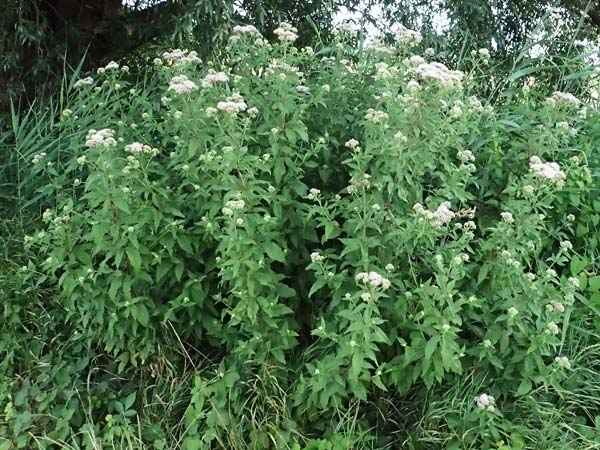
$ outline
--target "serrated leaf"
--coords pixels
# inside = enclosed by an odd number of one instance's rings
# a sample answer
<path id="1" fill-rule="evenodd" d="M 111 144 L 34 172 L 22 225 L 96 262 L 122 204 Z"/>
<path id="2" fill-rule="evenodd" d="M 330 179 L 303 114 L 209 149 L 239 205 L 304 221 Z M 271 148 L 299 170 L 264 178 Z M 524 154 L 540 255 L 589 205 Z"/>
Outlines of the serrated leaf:
<path id="1" fill-rule="evenodd" d="M 132 315 L 138 322 L 144 326 L 148 326 L 149 322 L 149 314 L 148 310 L 145 305 L 141 303 L 138 303 L 134 306 Z"/>
<path id="2" fill-rule="evenodd" d="M 589 287 L 592 292 L 599 292 L 600 290 L 600 276 L 593 276 L 588 279 L 588 283 Z"/>
<path id="3" fill-rule="evenodd" d="M 125 250 L 128 259 L 131 266 L 134 271 L 134 272 L 138 272 L 140 270 L 141 266 L 141 257 L 137 249 L 136 249 L 132 247 L 127 247 Z"/>
<path id="4" fill-rule="evenodd" d="M 570 267 L 572 274 L 576 275 L 580 272 L 585 269 L 585 268 L 588 264 L 589 263 L 585 260 L 576 256 L 571 259 Z"/>
<path id="5" fill-rule="evenodd" d="M 437 335 L 430 338 L 425 347 L 424 354 L 424 359 L 426 360 L 430 360 L 433 354 L 437 348 L 440 340 L 440 337 L 441 336 Z"/>
<path id="6" fill-rule="evenodd" d="M 532 388 L 532 384 L 530 380 L 528 379 L 523 379 L 518 388 L 516 394 L 517 396 L 525 395 L 530 392 Z"/>
<path id="7" fill-rule="evenodd" d="M 283 250 L 276 244 L 273 242 L 267 242 L 264 247 L 266 254 L 272 259 L 276 261 L 284 263 L 285 261 L 285 254 Z"/>

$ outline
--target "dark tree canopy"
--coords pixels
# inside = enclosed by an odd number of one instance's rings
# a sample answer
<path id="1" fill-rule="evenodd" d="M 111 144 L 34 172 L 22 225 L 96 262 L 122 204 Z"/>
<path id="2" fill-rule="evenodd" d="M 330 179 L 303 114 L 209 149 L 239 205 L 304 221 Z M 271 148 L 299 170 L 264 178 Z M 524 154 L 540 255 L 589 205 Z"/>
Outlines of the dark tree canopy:
<path id="1" fill-rule="evenodd" d="M 27 103 L 38 94 L 47 80 L 60 78 L 65 64 L 76 67 L 85 55 L 84 70 L 159 45 L 192 46 L 206 56 L 214 45 L 225 38 L 233 21 L 252 23 L 267 34 L 283 18 L 299 27 L 303 39 L 308 42 L 318 27 L 322 35 L 331 29 L 333 16 L 341 7 L 360 12 L 380 30 L 385 31 L 386 26 L 368 15 L 373 7 L 382 8 L 387 24 L 401 23 L 434 36 L 440 27 L 439 18 L 444 16 L 446 24 L 442 45 L 455 55 L 467 48 L 487 47 L 495 49 L 496 56 L 506 60 L 523 46 L 536 30 L 555 34 L 553 53 L 561 53 L 560 43 L 574 40 L 575 31 L 579 37 L 597 36 L 600 25 L 600 1 L 582 0 L 413 0 L 348 0 L 335 2 L 330 0 L 138 0 L 3 0 L 4 6 L 0 25 L 0 106 L 6 110 L 9 98 L 23 97 Z"/>

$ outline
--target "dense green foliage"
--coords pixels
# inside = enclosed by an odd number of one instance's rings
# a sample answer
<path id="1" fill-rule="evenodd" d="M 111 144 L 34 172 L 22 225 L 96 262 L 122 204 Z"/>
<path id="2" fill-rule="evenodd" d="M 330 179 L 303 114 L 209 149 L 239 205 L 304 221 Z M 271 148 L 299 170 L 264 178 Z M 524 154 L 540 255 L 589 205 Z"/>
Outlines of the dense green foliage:
<path id="1" fill-rule="evenodd" d="M 405 29 L 395 45 L 366 44 L 350 33 L 334 34 L 330 43 L 296 49 L 296 30 L 282 23 L 270 45 L 253 27 L 235 27 L 225 47 L 206 63 L 184 50 L 161 53 L 138 81 L 128 76 L 129 69 L 112 62 L 91 76 L 70 80 L 56 103 L 38 115 L 14 115 L 7 147 L 14 156 L 0 174 L 17 187 L 13 201 L 21 208 L 2 222 L 6 252 L 0 272 L 3 313 L 0 341 L 0 448 L 97 449 L 346 449 L 350 448 L 469 449 L 592 449 L 600 442 L 599 347 L 600 277 L 597 273 L 600 200 L 598 191 L 600 122 L 585 81 L 575 77 L 560 78 L 549 90 L 520 71 L 495 82 L 493 102 L 478 98 L 491 74 L 486 48 L 463 57 L 458 72 L 435 62 L 435 52 L 422 46 L 420 34 Z"/>

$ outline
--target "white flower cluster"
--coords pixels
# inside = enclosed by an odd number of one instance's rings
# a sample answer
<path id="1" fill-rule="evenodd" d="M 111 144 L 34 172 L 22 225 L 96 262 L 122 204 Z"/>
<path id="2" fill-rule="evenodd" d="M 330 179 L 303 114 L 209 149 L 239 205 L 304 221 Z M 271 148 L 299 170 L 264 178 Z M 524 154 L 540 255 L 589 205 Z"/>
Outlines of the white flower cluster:
<path id="1" fill-rule="evenodd" d="M 563 304 L 559 302 L 555 301 L 553 301 L 548 304 L 546 308 L 548 312 L 557 311 L 555 312 L 563 313 L 565 312 L 565 308 Z"/>
<path id="2" fill-rule="evenodd" d="M 386 112 L 382 111 L 374 110 L 373 108 L 369 108 L 365 116 L 365 119 L 371 122 L 376 124 L 385 122 L 388 118 L 388 114 Z"/>
<path id="3" fill-rule="evenodd" d="M 217 110 L 224 111 L 230 114 L 234 115 L 247 110 L 247 105 L 244 100 L 242 96 L 238 93 L 234 93 L 223 101 L 218 102 L 216 106 Z"/>
<path id="4" fill-rule="evenodd" d="M 422 204 L 418 203 L 413 206 L 413 210 L 418 214 L 422 216 L 431 221 L 432 225 L 437 228 L 441 227 L 452 220 L 456 215 L 450 208 L 452 204 L 447 201 L 442 203 L 441 203 L 435 211 L 431 211 L 424 208 Z"/>
<path id="5" fill-rule="evenodd" d="M 317 252 L 312 252 L 310 255 L 311 260 L 313 263 L 316 262 L 322 262 L 324 259 L 324 257 Z"/>
<path id="6" fill-rule="evenodd" d="M 511 212 L 503 211 L 505 212 L 501 212 L 501 216 L 503 221 L 509 224 L 510 224 L 514 223 L 514 218 Z"/>
<path id="7" fill-rule="evenodd" d="M 570 361 L 569 361 L 568 357 L 564 356 L 556 356 L 555 358 L 555 362 L 561 367 L 565 369 L 570 369 L 571 367 Z"/>
<path id="8" fill-rule="evenodd" d="M 569 123 L 565 121 L 561 121 L 556 123 L 556 128 L 562 130 L 563 130 L 573 136 L 576 136 L 578 132 L 576 128 L 572 127 L 571 127 Z"/>
<path id="9" fill-rule="evenodd" d="M 315 188 L 311 188 L 307 197 L 310 200 L 315 200 L 318 198 L 321 193 L 321 191 L 320 190 Z"/>
<path id="10" fill-rule="evenodd" d="M 284 61 L 280 59 L 274 58 L 269 64 L 265 72 L 267 74 L 273 74 L 277 72 L 283 72 L 292 74 L 296 74 L 301 79 L 304 75 L 297 66 L 293 66 Z"/>
<path id="11" fill-rule="evenodd" d="M 358 178 L 353 178 L 350 185 L 347 188 L 348 193 L 351 194 L 355 193 L 359 188 L 369 189 L 371 186 L 370 179 L 370 175 L 365 173 Z"/>
<path id="12" fill-rule="evenodd" d="M 360 150 L 359 141 L 358 141 L 355 139 L 350 139 L 344 144 L 346 148 L 347 147 L 356 152 Z"/>
<path id="13" fill-rule="evenodd" d="M 481 58 L 488 59 L 490 58 L 490 53 L 488 49 L 486 48 L 482 48 L 478 50 L 477 53 Z"/>
<path id="14" fill-rule="evenodd" d="M 185 94 L 190 93 L 198 89 L 198 86 L 194 82 L 190 80 L 184 75 L 177 75 L 172 78 L 170 82 L 168 90 L 174 92 L 178 94 Z"/>
<path id="15" fill-rule="evenodd" d="M 198 55 L 196 51 L 190 51 L 178 49 L 163 52 L 161 56 L 167 65 L 176 67 L 188 65 L 193 64 L 198 64 L 202 62 Z"/>
<path id="16" fill-rule="evenodd" d="M 478 408 L 482 410 L 494 411 L 495 409 L 495 398 L 492 396 L 485 393 L 483 393 L 476 397 L 475 400 Z"/>
<path id="17" fill-rule="evenodd" d="M 384 290 L 388 289 L 391 285 L 391 282 L 386 278 L 376 272 L 370 271 L 372 272 L 361 272 L 356 275 L 355 279 L 357 283 L 362 283 L 367 284 L 374 288 L 380 288 Z"/>
<path id="18" fill-rule="evenodd" d="M 547 329 L 548 333 L 555 335 L 559 334 L 560 333 L 560 329 L 558 325 L 554 322 L 549 322 L 547 325 Z"/>
<path id="19" fill-rule="evenodd" d="M 408 90 L 413 92 L 419 89 L 420 87 L 420 86 L 419 82 L 413 79 L 411 79 L 407 84 L 407 88 Z"/>
<path id="20" fill-rule="evenodd" d="M 245 201 L 243 200 L 230 200 L 226 202 L 225 206 L 222 210 L 222 213 L 227 216 L 232 216 L 234 213 L 234 211 L 240 211 L 244 209 L 245 207 Z"/>
<path id="21" fill-rule="evenodd" d="M 375 53 L 387 55 L 391 55 L 395 53 L 395 49 L 391 47 L 386 45 L 378 40 L 372 40 L 365 43 L 365 49 L 373 51 Z"/>
<path id="22" fill-rule="evenodd" d="M 93 84 L 93 78 L 91 77 L 87 77 L 77 81 L 73 86 L 76 89 L 78 89 L 84 86 L 88 86 L 92 84 Z"/>
<path id="23" fill-rule="evenodd" d="M 261 35 L 257 28 L 252 25 L 237 25 L 233 27 L 232 31 L 235 35 L 236 34 Z"/>
<path id="24" fill-rule="evenodd" d="M 125 174 L 129 174 L 132 168 L 133 170 L 138 169 L 140 166 L 140 162 L 133 155 L 129 155 L 126 159 L 128 163 L 121 171 Z"/>
<path id="25" fill-rule="evenodd" d="M 36 165 L 40 163 L 45 157 L 47 155 L 46 152 L 44 152 L 34 155 L 31 161 L 33 165 Z"/>
<path id="26" fill-rule="evenodd" d="M 469 150 L 460 150 L 457 155 L 460 161 L 464 163 L 474 162 L 475 158 L 474 154 Z"/>
<path id="27" fill-rule="evenodd" d="M 396 34 L 396 38 L 399 42 L 414 45 L 418 44 L 422 41 L 423 37 L 421 33 L 417 31 L 411 30 L 407 28 L 402 25 L 401 24 L 399 30 Z"/>
<path id="28" fill-rule="evenodd" d="M 160 152 L 157 148 L 153 148 L 148 145 L 143 144 L 138 142 L 134 142 L 125 146 L 125 151 L 129 152 L 135 155 L 144 153 L 145 154 L 149 154 L 156 155 Z"/>
<path id="29" fill-rule="evenodd" d="M 384 62 L 380 62 L 375 64 L 375 69 L 376 71 L 374 77 L 375 80 L 387 79 L 392 77 L 398 73 L 398 68 L 391 66 Z"/>
<path id="30" fill-rule="evenodd" d="M 426 63 L 426 61 L 422 56 L 418 55 L 413 55 L 407 58 L 406 58 L 402 61 L 404 65 L 411 66 L 418 66 Z"/>
<path id="31" fill-rule="evenodd" d="M 89 148 L 100 147 L 109 147 L 116 146 L 117 143 L 113 136 L 114 136 L 114 131 L 110 129 L 104 129 L 97 131 L 93 129 L 88 131 L 86 138 L 85 146 Z"/>
<path id="32" fill-rule="evenodd" d="M 451 70 L 441 63 L 437 62 L 430 63 L 420 63 L 413 71 L 423 79 L 437 82 L 441 85 L 446 86 L 459 86 L 464 76 L 462 71 Z"/>
<path id="33" fill-rule="evenodd" d="M 229 81 L 229 77 L 223 72 L 214 72 L 206 75 L 201 83 L 202 87 L 207 88 L 212 86 L 217 83 L 225 83 Z"/>
<path id="34" fill-rule="evenodd" d="M 562 106 L 560 105 L 578 107 L 582 102 L 576 97 L 573 94 L 560 92 L 561 91 L 557 91 L 551 96 L 546 99 L 546 103 L 550 106 Z"/>
<path id="35" fill-rule="evenodd" d="M 296 85 L 296 91 L 299 93 L 305 94 L 309 94 L 310 92 L 310 88 L 306 86 L 302 85 L 298 85 L 297 87 Z"/>
<path id="36" fill-rule="evenodd" d="M 544 163 L 538 156 L 532 156 L 530 159 L 529 166 L 534 175 L 538 177 L 550 180 L 563 180 L 566 178 L 566 174 L 560 169 L 559 165 L 555 162 L 548 162 Z"/>
<path id="37" fill-rule="evenodd" d="M 285 22 L 281 22 L 278 27 L 273 32 L 278 38 L 281 42 L 286 43 L 293 43 L 298 37 L 297 31 L 298 32 L 297 28 Z"/>

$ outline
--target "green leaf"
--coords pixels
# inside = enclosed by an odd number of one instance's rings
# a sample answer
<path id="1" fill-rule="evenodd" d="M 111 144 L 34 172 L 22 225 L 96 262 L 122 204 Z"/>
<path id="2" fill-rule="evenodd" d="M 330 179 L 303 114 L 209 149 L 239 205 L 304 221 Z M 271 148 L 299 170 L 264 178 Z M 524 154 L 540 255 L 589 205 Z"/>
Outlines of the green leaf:
<path id="1" fill-rule="evenodd" d="M 599 292 L 600 290 L 600 276 L 593 276 L 588 279 L 588 283 L 589 287 L 592 292 Z"/>
<path id="2" fill-rule="evenodd" d="M 431 357 L 437 348 L 440 340 L 440 336 L 439 335 L 435 335 L 428 341 L 425 347 L 424 354 L 424 359 L 429 361 Z"/>
<path id="3" fill-rule="evenodd" d="M 268 242 L 264 244 L 264 248 L 267 255 L 272 259 L 276 261 L 284 263 L 285 261 L 285 254 L 283 250 L 279 246 L 273 242 Z"/>
<path id="4" fill-rule="evenodd" d="M 183 450 L 200 450 L 202 447 L 202 441 L 199 439 L 195 438 L 191 438 L 187 437 L 183 442 L 183 447 L 182 445 Z"/>
<path id="5" fill-rule="evenodd" d="M 309 292 L 309 297 L 312 297 L 312 295 L 322 288 L 326 284 L 326 280 L 323 278 L 318 278 L 313 284 Z"/>
<path id="6" fill-rule="evenodd" d="M 583 259 L 576 256 L 571 259 L 570 267 L 572 274 L 576 275 L 580 273 L 588 264 L 588 262 L 584 259 Z"/>
<path id="7" fill-rule="evenodd" d="M 530 380 L 528 379 L 523 379 L 518 388 L 516 394 L 517 396 L 525 395 L 530 392 L 532 388 L 532 384 Z"/>
<path id="8" fill-rule="evenodd" d="M 130 214 L 130 211 L 129 206 L 124 198 L 118 197 L 117 197 L 113 199 L 113 201 L 117 209 L 127 214 Z"/>
<path id="9" fill-rule="evenodd" d="M 141 303 L 138 303 L 134 306 L 132 315 L 138 322 L 144 326 L 148 326 L 149 322 L 149 314 L 148 310 L 145 305 Z"/>
<path id="10" fill-rule="evenodd" d="M 136 393 L 135 391 L 130 394 L 124 399 L 123 404 L 125 409 L 130 409 L 135 401 L 136 397 Z"/>
<path id="11" fill-rule="evenodd" d="M 129 261 L 134 272 L 138 272 L 140 270 L 141 266 L 141 257 L 137 249 L 136 249 L 132 247 L 127 247 L 125 250 L 126 253 Z"/>

